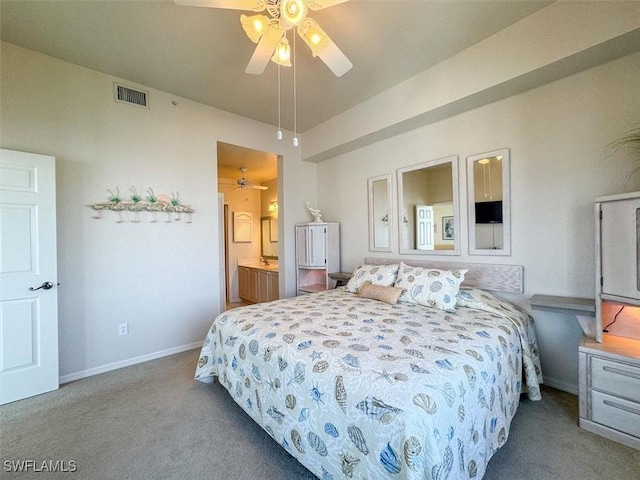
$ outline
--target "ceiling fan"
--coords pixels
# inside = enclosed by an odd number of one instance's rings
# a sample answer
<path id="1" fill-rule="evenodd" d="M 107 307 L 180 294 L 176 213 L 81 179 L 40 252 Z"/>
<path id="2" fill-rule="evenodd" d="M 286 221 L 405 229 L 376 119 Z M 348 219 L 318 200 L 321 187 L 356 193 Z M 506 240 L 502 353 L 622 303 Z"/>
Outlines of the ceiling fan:
<path id="1" fill-rule="evenodd" d="M 289 55 L 290 49 L 286 33 L 295 27 L 298 34 L 310 48 L 314 57 L 319 56 L 335 75 L 340 77 L 352 68 L 352 63 L 320 27 L 315 21 L 307 17 L 308 10 L 318 10 L 349 1 L 347 0 L 173 0 L 179 5 L 231 9 L 258 12 L 266 11 L 268 15 L 241 16 L 241 23 L 248 36 L 257 46 L 244 72 L 252 74 L 262 74 L 270 59 L 281 65 L 291 66 Z"/>
<path id="2" fill-rule="evenodd" d="M 241 178 L 237 179 L 235 183 L 237 185 L 235 189 L 244 189 L 248 188 L 260 190 L 267 190 L 268 188 L 267 186 L 255 185 L 246 179 L 245 175 L 247 171 L 247 167 L 240 167 L 239 171 L 240 170 L 242 174 Z M 229 182 L 220 181 L 219 184 L 229 184 Z"/>

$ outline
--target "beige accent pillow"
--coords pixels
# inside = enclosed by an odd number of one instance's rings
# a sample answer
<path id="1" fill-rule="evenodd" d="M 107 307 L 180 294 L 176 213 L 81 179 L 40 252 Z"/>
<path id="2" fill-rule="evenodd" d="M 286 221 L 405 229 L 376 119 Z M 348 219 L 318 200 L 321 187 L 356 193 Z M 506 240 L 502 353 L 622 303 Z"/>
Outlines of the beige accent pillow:
<path id="1" fill-rule="evenodd" d="M 375 285 L 370 283 L 366 283 L 359 289 L 358 295 L 363 297 L 381 301 L 390 304 L 396 304 L 404 289 L 396 287 L 390 286 Z"/>

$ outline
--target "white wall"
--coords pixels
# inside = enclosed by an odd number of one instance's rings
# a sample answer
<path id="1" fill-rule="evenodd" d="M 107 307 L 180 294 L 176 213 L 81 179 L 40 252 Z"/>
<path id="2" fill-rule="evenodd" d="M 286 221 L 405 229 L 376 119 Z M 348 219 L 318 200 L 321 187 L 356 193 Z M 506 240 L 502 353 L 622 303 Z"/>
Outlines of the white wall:
<path id="1" fill-rule="evenodd" d="M 57 186 L 60 374 L 65 381 L 190 346 L 201 342 L 215 315 L 220 311 L 218 246 L 219 240 L 217 202 L 217 140 L 279 154 L 284 159 L 279 163 L 280 249 L 293 251 L 294 224 L 308 220 L 304 200 L 316 201 L 314 192 L 309 199 L 308 185 L 315 185 L 315 165 L 300 161 L 300 150 L 275 139 L 275 128 L 149 88 L 150 110 L 117 103 L 112 98 L 115 78 L 2 42 L 1 47 L 1 147 L 56 156 L 57 162 Z M 106 214 L 104 220 L 91 219 L 92 212 L 86 205 L 106 199 L 107 190 L 119 186 L 123 195 L 134 184 L 140 191 L 152 186 L 156 193 L 180 192 L 180 198 L 197 210 L 191 223 L 116 223 L 114 214 Z M 281 256 L 281 290 L 290 296 L 296 291 L 293 253 Z M 117 336 L 119 323 L 129 323 L 129 336 Z M 284 184 L 289 181 L 296 184 L 284 193 Z"/>
<path id="2" fill-rule="evenodd" d="M 607 145 L 628 130 L 639 120 L 640 53 L 636 53 L 517 95 L 318 163 L 318 205 L 325 217 L 341 223 L 341 269 L 349 271 L 368 254 L 368 239 L 360 233 L 367 230 L 367 178 L 393 172 L 395 182 L 398 168 L 450 155 L 459 155 L 461 232 L 456 233 L 462 242 L 460 261 L 516 264 L 525 266 L 525 294 L 509 297 L 525 308 L 527 299 L 534 294 L 541 294 L 594 297 L 594 234 L 593 201 L 598 196 L 620 192 L 626 176 L 633 168 L 631 160 L 608 149 Z M 512 253 L 509 257 L 468 256 L 466 157 L 506 147 L 511 150 Z M 534 311 L 544 374 L 548 383 L 570 391 L 577 391 L 577 345 L 582 332 L 573 317 Z M 640 175 L 636 175 L 628 185 L 627 191 L 640 189 Z"/>

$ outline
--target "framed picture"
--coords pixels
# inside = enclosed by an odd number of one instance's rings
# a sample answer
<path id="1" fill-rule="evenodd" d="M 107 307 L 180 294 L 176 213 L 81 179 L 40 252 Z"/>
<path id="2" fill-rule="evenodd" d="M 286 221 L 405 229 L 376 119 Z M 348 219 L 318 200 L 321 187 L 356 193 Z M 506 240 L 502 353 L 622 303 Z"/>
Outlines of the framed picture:
<path id="1" fill-rule="evenodd" d="M 252 226 L 252 212 L 233 212 L 233 242 L 251 242 L 252 238 L 251 226 Z"/>
<path id="2" fill-rule="evenodd" d="M 442 219 L 442 240 L 454 240 L 454 216 L 443 216 Z"/>

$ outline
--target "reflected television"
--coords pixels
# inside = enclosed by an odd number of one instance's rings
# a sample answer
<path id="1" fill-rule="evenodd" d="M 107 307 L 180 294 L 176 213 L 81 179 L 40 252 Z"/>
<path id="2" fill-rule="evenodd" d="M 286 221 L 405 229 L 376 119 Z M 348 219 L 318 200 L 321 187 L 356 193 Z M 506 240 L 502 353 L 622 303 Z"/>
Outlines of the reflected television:
<path id="1" fill-rule="evenodd" d="M 502 201 L 490 201 L 488 202 L 479 202 L 475 203 L 475 221 L 479 224 L 499 224 L 503 222 L 502 209 Z"/>

